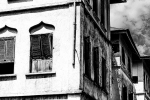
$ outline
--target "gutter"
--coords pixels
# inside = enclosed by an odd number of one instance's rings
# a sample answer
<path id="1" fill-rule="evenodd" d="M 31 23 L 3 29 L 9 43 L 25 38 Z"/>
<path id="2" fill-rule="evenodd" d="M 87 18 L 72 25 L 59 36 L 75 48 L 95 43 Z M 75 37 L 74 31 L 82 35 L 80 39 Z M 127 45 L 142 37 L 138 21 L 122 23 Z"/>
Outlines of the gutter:
<path id="1" fill-rule="evenodd" d="M 76 45 L 76 0 L 74 0 L 74 24 L 73 22 L 74 28 L 74 34 L 73 47 L 73 68 L 75 68 L 75 59 Z"/>

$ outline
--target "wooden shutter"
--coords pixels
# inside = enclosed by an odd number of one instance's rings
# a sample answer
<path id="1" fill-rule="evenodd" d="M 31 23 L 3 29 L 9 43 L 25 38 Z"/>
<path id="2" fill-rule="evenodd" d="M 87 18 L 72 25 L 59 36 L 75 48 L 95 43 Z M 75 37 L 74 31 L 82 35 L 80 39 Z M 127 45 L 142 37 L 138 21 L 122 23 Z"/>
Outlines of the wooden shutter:
<path id="1" fill-rule="evenodd" d="M 2 39 L 0 39 L 0 61 L 4 61 L 5 57 L 5 41 Z"/>
<path id="2" fill-rule="evenodd" d="M 50 35 L 49 39 L 50 37 L 50 56 L 52 59 L 53 51 L 53 35 Z"/>
<path id="3" fill-rule="evenodd" d="M 50 52 L 50 48 L 51 44 L 50 41 L 49 34 L 42 34 L 41 37 L 42 49 L 42 53 L 43 55 L 42 56 L 46 59 L 50 57 L 51 53 Z"/>
<path id="4" fill-rule="evenodd" d="M 5 53 L 6 57 L 6 60 L 9 61 L 14 61 L 14 38 L 10 38 L 12 39 L 6 39 L 5 44 L 6 42 L 6 53 L 5 51 L 6 55 Z"/>
<path id="5" fill-rule="evenodd" d="M 31 58 L 34 59 L 40 59 L 41 57 L 41 53 L 40 40 L 40 35 L 31 35 Z"/>

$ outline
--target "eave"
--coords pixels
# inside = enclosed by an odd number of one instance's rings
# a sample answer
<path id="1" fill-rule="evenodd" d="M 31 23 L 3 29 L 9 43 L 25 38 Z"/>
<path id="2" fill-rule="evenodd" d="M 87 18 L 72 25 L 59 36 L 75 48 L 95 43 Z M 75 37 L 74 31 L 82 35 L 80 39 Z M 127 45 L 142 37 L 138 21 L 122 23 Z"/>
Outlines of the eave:
<path id="1" fill-rule="evenodd" d="M 110 4 L 123 3 L 128 2 L 125 0 L 110 0 Z"/>

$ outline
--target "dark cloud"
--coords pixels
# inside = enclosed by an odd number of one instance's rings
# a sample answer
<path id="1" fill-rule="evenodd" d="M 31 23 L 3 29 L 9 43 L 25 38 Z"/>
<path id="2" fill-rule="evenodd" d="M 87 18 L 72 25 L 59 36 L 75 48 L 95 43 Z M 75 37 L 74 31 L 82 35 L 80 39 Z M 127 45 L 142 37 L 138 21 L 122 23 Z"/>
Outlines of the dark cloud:
<path id="1" fill-rule="evenodd" d="M 117 4 L 112 4 L 110 8 L 111 8 L 111 12 L 110 16 L 111 26 L 113 27 L 122 28 L 126 28 L 130 29 L 130 30 L 132 34 L 131 34 L 139 51 L 141 55 L 150 55 L 150 0 L 128 0 L 128 2 L 127 3 Z"/>

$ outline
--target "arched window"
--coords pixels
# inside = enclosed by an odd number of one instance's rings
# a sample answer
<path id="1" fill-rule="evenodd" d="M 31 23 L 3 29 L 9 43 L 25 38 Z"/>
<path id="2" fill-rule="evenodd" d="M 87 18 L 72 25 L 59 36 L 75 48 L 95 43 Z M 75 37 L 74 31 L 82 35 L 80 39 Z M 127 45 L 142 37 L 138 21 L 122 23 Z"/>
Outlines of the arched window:
<path id="1" fill-rule="evenodd" d="M 30 54 L 31 66 L 30 71 L 31 73 L 44 72 L 48 72 L 52 71 L 52 66 L 53 50 L 53 32 L 55 29 L 55 27 L 53 25 L 47 24 L 43 22 L 40 22 L 40 23 L 30 28 L 30 30 L 29 30 L 31 34 L 30 37 L 31 46 L 30 47 Z"/>
<path id="2" fill-rule="evenodd" d="M 9 27 L 5 25 L 4 27 L 0 28 L 0 67 L 1 65 L 0 70 L 0 75 L 3 74 L 13 74 L 14 72 L 14 66 L 15 50 L 15 36 L 17 32 L 17 29 Z"/>

